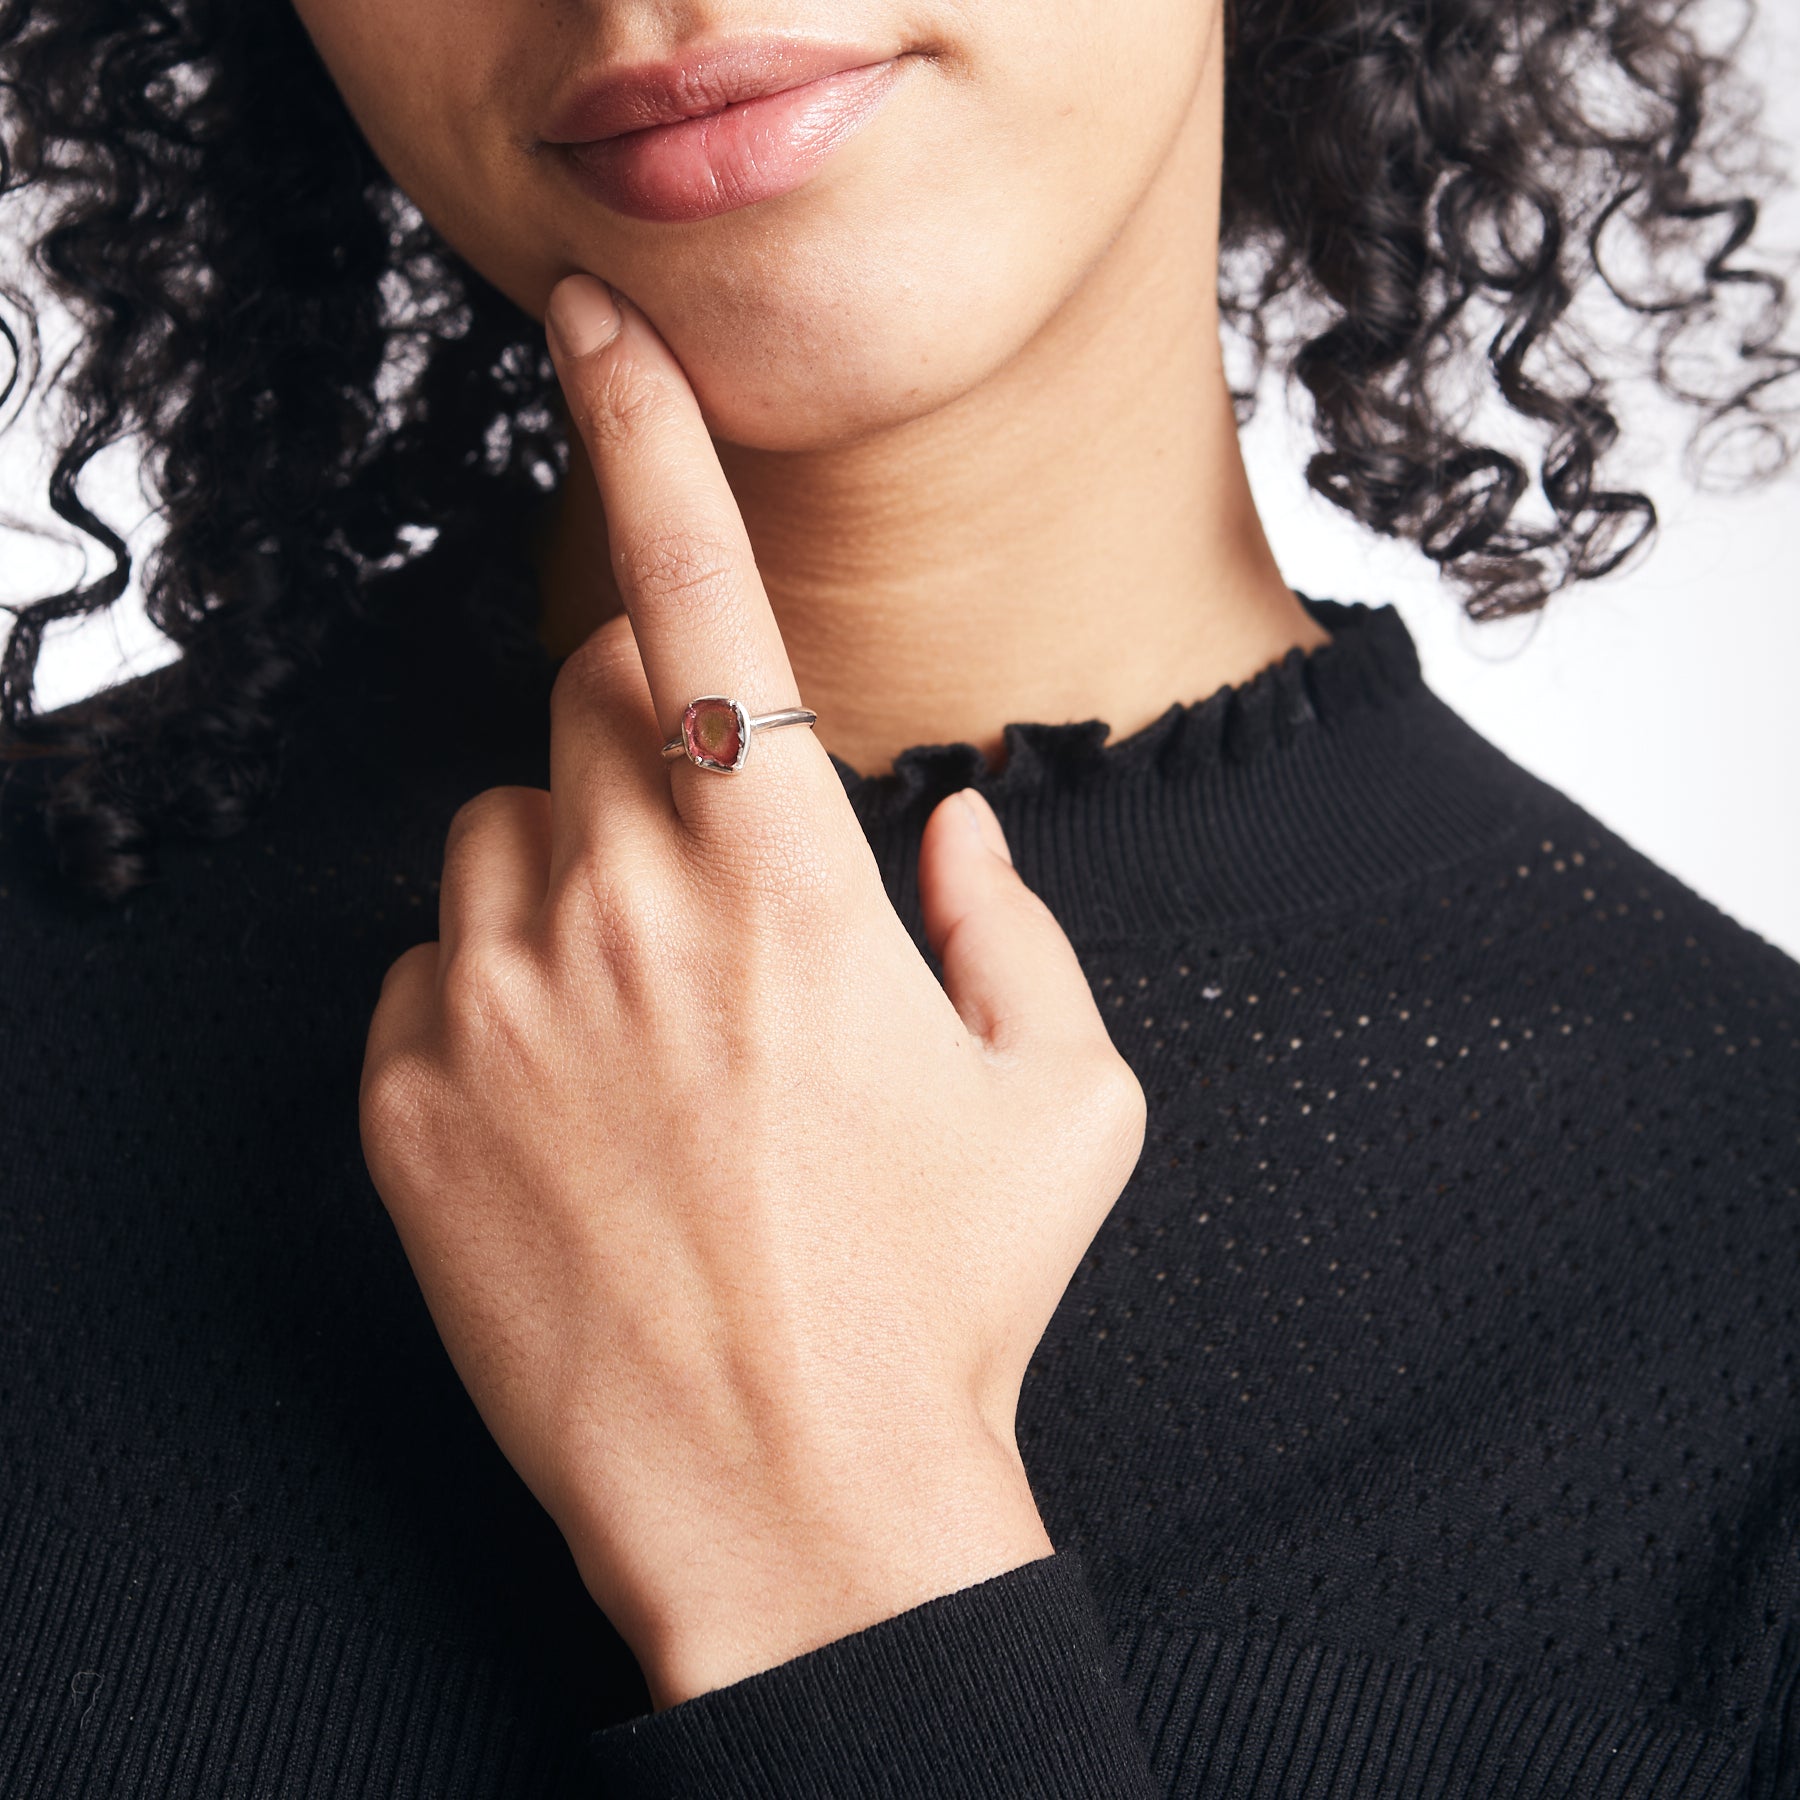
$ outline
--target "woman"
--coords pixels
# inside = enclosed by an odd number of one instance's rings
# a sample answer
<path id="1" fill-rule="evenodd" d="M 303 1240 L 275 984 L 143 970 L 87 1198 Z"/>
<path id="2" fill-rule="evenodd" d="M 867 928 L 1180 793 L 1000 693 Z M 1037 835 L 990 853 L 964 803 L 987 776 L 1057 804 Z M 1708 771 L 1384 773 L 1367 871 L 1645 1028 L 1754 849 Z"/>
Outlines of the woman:
<path id="1" fill-rule="evenodd" d="M 1614 420 L 1568 322 L 1597 257 L 1674 354 L 1740 288 L 1765 305 L 1698 404 L 1719 429 L 1762 420 L 1781 296 L 1735 262 L 1755 211 L 1705 172 L 1714 66 L 1670 6 L 1343 0 L 934 7 L 318 0 L 4 11 L 14 181 L 39 196 L 40 261 L 85 321 L 55 502 L 117 553 L 76 482 L 98 447 L 141 431 L 169 530 L 149 592 L 183 659 L 62 714 L 33 715 L 29 679 L 46 625 L 116 599 L 122 571 L 22 613 L 6 656 L 7 1351 L 0 1788 L 9 1794 L 542 1795 L 1791 1794 L 1797 1791 L 1796 969 L 1487 745 L 1433 697 L 1391 609 L 1301 599 L 1283 585 L 1243 480 L 1216 303 L 1222 236 L 1242 321 L 1267 349 L 1283 292 L 1313 309 L 1287 353 L 1316 401 L 1316 485 L 1377 530 L 1416 538 L 1487 615 L 1611 569 L 1650 527 L 1649 502 L 1600 480 Z M 1475 375 L 1542 436 L 1539 488 L 1463 404 Z"/>

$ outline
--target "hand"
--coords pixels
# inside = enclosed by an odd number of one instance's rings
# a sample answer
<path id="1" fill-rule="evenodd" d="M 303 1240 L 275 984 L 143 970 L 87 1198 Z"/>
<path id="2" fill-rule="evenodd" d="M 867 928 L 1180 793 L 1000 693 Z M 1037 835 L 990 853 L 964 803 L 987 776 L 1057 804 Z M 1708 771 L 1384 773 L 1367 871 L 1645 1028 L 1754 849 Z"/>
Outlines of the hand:
<path id="1" fill-rule="evenodd" d="M 1142 1146 L 1143 1094 L 1108 1036 L 1065 934 L 1014 871 L 986 803 L 952 795 L 930 815 L 919 856 L 923 912 L 943 986 L 905 933 L 827 752 L 804 726 L 758 734 L 743 772 L 720 776 L 658 755 L 691 696 L 728 692 L 764 712 L 800 701 L 734 500 L 682 371 L 643 315 L 588 277 L 570 277 L 552 297 L 551 349 L 601 489 L 625 614 L 594 633 L 561 668 L 552 696 L 551 789 L 495 788 L 460 809 L 446 842 L 438 942 L 415 947 L 388 971 L 370 1031 L 360 1100 L 364 1151 L 451 1358 L 501 1448 L 559 1525 L 591 1593 L 639 1657 L 658 1706 L 731 1682 L 922 1602 L 1051 1553 L 1013 1441 L 1016 1404 L 1028 1358 Z"/>

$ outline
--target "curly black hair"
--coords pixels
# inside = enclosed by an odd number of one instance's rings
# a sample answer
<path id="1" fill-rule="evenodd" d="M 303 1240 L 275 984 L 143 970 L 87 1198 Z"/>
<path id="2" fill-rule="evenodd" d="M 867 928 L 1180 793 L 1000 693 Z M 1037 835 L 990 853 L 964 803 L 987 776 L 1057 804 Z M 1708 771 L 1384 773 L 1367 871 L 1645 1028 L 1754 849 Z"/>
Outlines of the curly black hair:
<path id="1" fill-rule="evenodd" d="M 85 328 L 78 350 L 53 377 L 67 420 L 48 495 L 55 512 L 109 553 L 110 568 L 64 592 L 18 607 L 0 664 L 0 756 L 58 758 L 45 813 L 60 867 L 85 890 L 116 898 L 151 876 L 159 837 L 236 831 L 276 782 L 293 703 L 329 638 L 378 605 L 379 574 L 474 518 L 494 556 L 523 555 L 496 516 L 523 521 L 566 464 L 539 328 L 437 242 L 370 153 L 286 0 L 0 0 L 0 192 L 32 204 L 36 267 Z M 1234 0 L 1229 16 L 1223 299 L 1258 372 L 1271 356 L 1306 388 L 1319 447 L 1307 470 L 1315 489 L 1375 531 L 1412 540 L 1456 580 L 1474 617 L 1533 610 L 1561 586 L 1610 572 L 1655 528 L 1648 497 L 1600 485 L 1597 468 L 1619 431 L 1607 380 L 1578 328 L 1578 297 L 1610 294 L 1648 371 L 1698 413 L 1698 442 L 1747 427 L 1764 470 L 1789 456 L 1773 386 L 1793 372 L 1782 281 L 1734 261 L 1754 228 L 1761 177 L 1740 152 L 1756 139 L 1724 53 L 1703 46 L 1686 0 Z M 47 626 L 111 606 L 129 581 L 126 544 L 79 496 L 81 471 L 122 437 L 142 443 L 166 532 L 143 581 L 150 617 L 181 651 L 168 666 L 46 715 L 33 708 L 33 677 Z M 1477 427 L 1483 387 L 1539 433 L 1535 471 Z M 37 373 L 31 308 L 14 295 L 10 392 Z M 1697 331 L 1713 340 L 1709 357 L 1685 356 Z"/>

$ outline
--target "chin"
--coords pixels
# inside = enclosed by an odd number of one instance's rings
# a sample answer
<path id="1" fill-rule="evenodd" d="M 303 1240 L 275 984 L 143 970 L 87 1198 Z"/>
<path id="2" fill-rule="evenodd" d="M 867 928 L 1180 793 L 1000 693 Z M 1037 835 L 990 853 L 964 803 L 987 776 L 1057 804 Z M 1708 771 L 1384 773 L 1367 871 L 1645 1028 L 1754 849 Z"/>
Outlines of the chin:
<path id="1" fill-rule="evenodd" d="M 937 411 L 979 386 L 1030 341 L 1078 278 L 1079 270 L 1047 259 L 1025 220 L 982 215 L 986 208 L 909 211 L 906 198 L 885 185 L 879 196 L 848 190 L 822 206 L 813 195 L 731 216 L 731 228 L 682 245 L 595 247 L 570 243 L 571 265 L 597 267 L 650 318 L 682 364 L 714 436 L 747 449 L 794 452 L 841 448 Z"/>
<path id="2" fill-rule="evenodd" d="M 746 449 L 803 453 L 848 447 L 937 412 L 977 388 L 1018 351 L 1039 321 L 992 306 L 967 310 L 935 295 L 896 296 L 895 288 L 883 286 L 822 296 L 759 291 L 754 300 L 715 307 L 638 302 L 681 361 L 713 436 Z"/>
<path id="3" fill-rule="evenodd" d="M 867 319 L 858 311 L 817 314 L 801 325 L 781 313 L 758 312 L 725 330 L 684 322 L 672 325 L 650 313 L 687 373 L 712 436 L 745 449 L 797 453 L 844 448 L 891 431 L 954 402 L 992 372 L 987 360 L 960 346 L 950 355 L 935 335 L 901 329 L 871 311 Z"/>

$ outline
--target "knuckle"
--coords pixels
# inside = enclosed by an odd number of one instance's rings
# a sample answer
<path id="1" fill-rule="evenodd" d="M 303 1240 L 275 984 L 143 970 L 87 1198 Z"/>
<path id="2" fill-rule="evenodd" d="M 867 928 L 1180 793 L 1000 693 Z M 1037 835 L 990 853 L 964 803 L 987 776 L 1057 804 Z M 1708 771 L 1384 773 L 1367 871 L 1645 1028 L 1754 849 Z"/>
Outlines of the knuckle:
<path id="1" fill-rule="evenodd" d="M 679 604 L 691 623 L 708 626 L 733 615 L 741 586 L 734 548 L 691 529 L 658 529 L 621 544 L 615 550 L 618 580 L 625 591 L 658 605 Z"/>
<path id="2" fill-rule="evenodd" d="M 1142 1148 L 1147 1122 L 1147 1101 L 1141 1082 L 1122 1056 L 1112 1052 L 1096 1075 L 1095 1109 L 1104 1138 L 1126 1168 L 1135 1164 Z"/>
<path id="3" fill-rule="evenodd" d="M 1107 1059 L 1106 1069 L 1100 1078 L 1100 1102 L 1103 1112 L 1113 1123 L 1120 1136 L 1140 1145 L 1147 1125 L 1147 1097 L 1141 1082 L 1124 1058 L 1115 1052 Z"/>
<path id="4" fill-rule="evenodd" d="M 1072 1057 L 1068 1091 L 1059 1097 L 1059 1109 L 1083 1140 L 1094 1146 L 1110 1165 L 1117 1160 L 1129 1168 L 1141 1150 L 1147 1119 L 1147 1100 L 1135 1072 L 1108 1040 Z"/>
<path id="5" fill-rule="evenodd" d="M 1042 896 L 1022 880 L 1008 877 L 999 902 L 1009 908 L 1016 929 L 1036 933 L 1062 943 L 1067 941 L 1066 934 L 1060 921 Z"/>
<path id="6" fill-rule="evenodd" d="M 595 630 L 563 660 L 552 686 L 551 701 L 553 716 L 575 711 L 604 711 L 616 704 L 639 668 L 638 653 L 628 618 L 621 614 Z"/>
<path id="7" fill-rule="evenodd" d="M 435 1081 L 429 1059 L 417 1049 L 407 1048 L 372 1057 L 364 1065 L 359 1092 L 359 1129 L 365 1152 L 372 1162 L 387 1164 L 425 1134 Z"/>
<path id="8" fill-rule="evenodd" d="M 410 994 L 429 977 L 439 949 L 435 941 L 413 945 L 390 965 L 383 978 L 377 1010 L 398 1004 L 401 994 Z"/>
<path id="9" fill-rule="evenodd" d="M 505 820 L 527 802 L 526 797 L 531 791 L 520 787 L 496 787 L 479 792 L 462 803 L 452 815 L 446 834 L 446 861 L 458 849 Z"/>
<path id="10" fill-rule="evenodd" d="M 439 1007 L 446 1032 L 453 1045 L 512 1035 L 517 1021 L 529 1017 L 535 996 L 535 971 L 524 948 L 485 938 L 465 942 L 444 960 L 440 972 Z"/>

